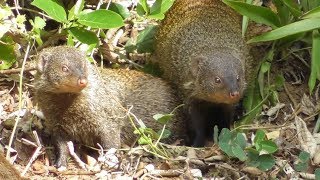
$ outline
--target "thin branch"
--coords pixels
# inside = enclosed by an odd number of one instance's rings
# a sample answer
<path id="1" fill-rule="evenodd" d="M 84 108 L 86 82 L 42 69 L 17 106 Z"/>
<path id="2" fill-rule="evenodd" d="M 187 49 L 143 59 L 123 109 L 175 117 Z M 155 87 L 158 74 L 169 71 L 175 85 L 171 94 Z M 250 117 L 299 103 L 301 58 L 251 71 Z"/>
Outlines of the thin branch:
<path id="1" fill-rule="evenodd" d="M 14 69 L 10 69 L 4 70 L 0 70 L 0 74 L 5 74 L 7 75 L 19 73 L 21 72 L 22 68 L 18 68 Z M 34 67 L 26 67 L 28 68 L 24 68 L 24 72 L 26 72 L 36 70 L 36 68 Z"/>
<path id="2" fill-rule="evenodd" d="M 20 75 L 19 90 L 19 111 L 21 111 L 22 107 L 22 90 L 23 78 L 23 74 L 25 66 L 26 61 L 30 50 L 30 43 L 29 41 L 27 48 L 24 58 L 22 66 Z M 20 118 L 21 117 L 17 116 L 12 132 L 10 138 L 8 146 L 9 149 L 11 148 L 14 136 L 19 122 Z M 6 156 L 7 160 L 9 158 L 10 154 L 10 153 L 11 152 L 7 151 Z"/>

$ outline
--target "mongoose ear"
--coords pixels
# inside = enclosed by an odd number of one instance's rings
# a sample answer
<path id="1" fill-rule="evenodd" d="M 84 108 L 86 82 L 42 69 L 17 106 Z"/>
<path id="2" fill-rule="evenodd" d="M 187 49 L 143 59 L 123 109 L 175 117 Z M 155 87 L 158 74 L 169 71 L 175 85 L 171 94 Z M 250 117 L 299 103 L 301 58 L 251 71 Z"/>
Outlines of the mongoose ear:
<path id="1" fill-rule="evenodd" d="M 191 60 L 190 69 L 193 76 L 197 76 L 199 71 L 200 68 L 201 70 L 201 67 L 206 59 L 206 57 L 201 55 L 193 55 L 192 57 L 191 55 Z"/>
<path id="2" fill-rule="evenodd" d="M 38 58 L 38 62 L 37 67 L 39 72 L 43 72 L 47 63 L 47 62 L 50 58 L 51 54 L 47 52 L 43 52 L 45 53 L 40 53 Z"/>

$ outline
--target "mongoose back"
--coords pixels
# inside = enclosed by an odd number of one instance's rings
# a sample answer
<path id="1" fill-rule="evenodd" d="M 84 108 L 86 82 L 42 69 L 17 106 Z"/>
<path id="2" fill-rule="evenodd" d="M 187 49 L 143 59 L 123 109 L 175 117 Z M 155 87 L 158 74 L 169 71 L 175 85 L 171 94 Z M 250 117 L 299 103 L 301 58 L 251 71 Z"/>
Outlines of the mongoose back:
<path id="1" fill-rule="evenodd" d="M 172 88 L 165 82 L 158 78 L 135 71 L 104 69 L 98 75 L 98 70 L 87 61 L 84 54 L 75 48 L 64 46 L 55 47 L 45 49 L 38 55 L 38 72 L 35 78 L 35 90 L 36 100 L 45 117 L 45 124 L 47 131 L 54 137 L 57 153 L 57 157 L 56 166 L 66 166 L 67 149 L 66 145 L 67 141 L 74 140 L 86 145 L 95 146 L 98 142 L 105 148 L 119 148 L 122 143 L 130 143 L 134 142 L 133 130 L 126 116 L 127 112 L 123 107 L 133 105 L 132 113 L 144 121 L 146 125 L 157 130 L 161 129 L 161 125 L 155 123 L 150 117 L 156 113 L 168 113 L 180 104 L 178 100 L 175 96 Z M 178 120 L 179 114 L 169 127 L 177 136 L 182 134 L 184 130 L 184 125 L 183 120 Z"/>
<path id="2" fill-rule="evenodd" d="M 220 128 L 229 127 L 229 122 L 233 117 L 233 106 L 238 103 L 243 94 L 248 76 L 246 68 L 251 67 L 246 64 L 251 62 L 249 53 L 245 43 L 241 35 L 241 18 L 238 14 L 228 7 L 220 0 L 201 0 L 197 1 L 189 0 L 176 0 L 164 19 L 161 23 L 156 38 L 155 57 L 160 67 L 164 72 L 163 77 L 175 84 L 180 91 L 184 100 L 187 105 L 187 110 L 191 118 L 191 129 L 195 134 L 193 146 L 203 146 L 205 141 L 205 130 L 212 121 L 220 121 Z M 217 108 L 220 109 L 217 113 L 213 113 Z"/>

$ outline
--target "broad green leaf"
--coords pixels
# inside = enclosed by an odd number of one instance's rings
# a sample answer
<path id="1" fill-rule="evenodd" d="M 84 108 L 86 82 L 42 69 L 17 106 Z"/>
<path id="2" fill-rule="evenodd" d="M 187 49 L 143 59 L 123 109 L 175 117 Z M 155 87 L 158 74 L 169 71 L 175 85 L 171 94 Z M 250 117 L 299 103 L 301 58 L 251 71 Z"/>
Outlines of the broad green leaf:
<path id="1" fill-rule="evenodd" d="M 315 86 L 317 78 L 319 81 L 320 79 L 320 50 L 319 52 L 320 46 L 320 35 L 319 30 L 314 30 L 313 33 L 312 51 L 311 64 L 311 73 L 310 75 L 308 84 L 310 93 L 312 92 Z M 320 19 L 319 20 L 320 22 Z"/>
<path id="2" fill-rule="evenodd" d="M 45 27 L 46 23 L 43 19 L 37 16 L 36 15 L 34 22 L 33 27 L 37 29 L 43 29 Z"/>
<path id="3" fill-rule="evenodd" d="M 171 136 L 171 134 L 172 134 L 170 130 L 166 129 L 165 128 L 161 137 L 161 139 L 165 139 Z M 160 137 L 162 130 L 159 130 L 157 133 L 159 137 Z"/>
<path id="4" fill-rule="evenodd" d="M 275 40 L 291 35 L 299 33 L 305 32 L 316 29 L 320 28 L 320 20 L 316 18 L 312 19 L 306 19 L 292 23 L 288 25 L 282 27 L 263 34 L 248 41 L 248 43 L 252 43 L 259 42 Z"/>
<path id="5" fill-rule="evenodd" d="M 147 18 L 160 20 L 164 19 L 165 15 L 161 13 L 156 14 L 148 15 Z"/>
<path id="6" fill-rule="evenodd" d="M 122 17 L 118 14 L 114 12 L 113 11 L 100 9 L 101 10 L 97 10 L 87 13 L 80 13 L 79 15 L 78 22 L 81 24 L 92 27 L 93 28 L 99 28 L 106 29 L 120 27 L 124 25 Z"/>
<path id="7" fill-rule="evenodd" d="M 274 29 L 278 28 L 280 25 L 280 21 L 278 17 L 274 12 L 267 8 L 258 6 L 252 5 L 239 1 L 227 0 L 223 0 L 223 2 L 235 10 L 239 13 L 244 16 L 246 16 L 252 20 L 258 23 L 262 23 L 270 26 Z"/>
<path id="8" fill-rule="evenodd" d="M 9 42 L 6 44 L 0 43 L 0 70 L 5 69 L 9 69 L 16 61 L 15 46 L 12 39 L 11 38 L 7 36 L 7 37 L 1 39 L 1 41 L 5 42 Z"/>
<path id="9" fill-rule="evenodd" d="M 0 70 L 7 69 L 11 67 L 16 60 L 16 55 L 14 50 L 15 48 L 15 46 L 11 44 L 4 44 L 0 43 Z"/>
<path id="10" fill-rule="evenodd" d="M 72 27 L 74 28 L 70 28 L 68 31 L 71 35 L 82 43 L 90 45 L 93 44 L 98 44 L 99 40 L 94 32 L 87 30 L 83 28 L 77 27 Z"/>
<path id="11" fill-rule="evenodd" d="M 294 168 L 296 171 L 303 172 L 307 171 L 308 167 L 308 163 L 300 162 L 296 164 L 294 164 Z"/>
<path id="12" fill-rule="evenodd" d="M 167 121 L 170 121 L 174 115 L 175 114 L 157 114 L 153 116 L 154 119 L 162 124 L 165 124 L 169 122 Z"/>
<path id="13" fill-rule="evenodd" d="M 243 149 L 245 149 L 247 144 L 246 140 L 243 134 L 241 133 L 237 133 L 236 140 L 237 144 Z"/>
<path id="14" fill-rule="evenodd" d="M 309 11 L 303 15 L 302 16 L 301 18 L 303 19 L 312 18 L 319 18 L 320 16 L 320 6 L 318 7 L 317 7 Z"/>
<path id="15" fill-rule="evenodd" d="M 47 13 L 50 17 L 59 22 L 66 22 L 67 20 L 66 12 L 65 11 L 63 7 L 60 3 L 59 0 L 34 0 L 31 4 L 37 7 Z"/>
<path id="16" fill-rule="evenodd" d="M 150 9 L 150 15 L 148 17 L 159 19 L 163 19 L 164 17 L 164 13 L 171 7 L 174 2 L 174 0 L 156 0 L 155 2 Z"/>
<path id="17" fill-rule="evenodd" d="M 259 129 L 258 131 L 257 129 L 254 140 L 254 144 L 257 150 L 260 151 L 261 149 L 261 144 L 260 144 L 265 138 L 265 133 L 264 131 Z"/>
<path id="18" fill-rule="evenodd" d="M 67 41 L 67 45 L 70 46 L 74 46 L 73 36 L 69 33 L 68 36 Z"/>
<path id="19" fill-rule="evenodd" d="M 272 141 L 270 140 L 265 140 L 260 142 L 261 150 L 262 150 L 269 153 L 270 154 L 271 154 L 277 151 L 278 149 L 277 145 Z"/>
<path id="20" fill-rule="evenodd" d="M 172 5 L 173 5 L 174 1 L 175 0 L 156 0 L 155 2 L 150 9 L 150 14 L 164 13 L 169 10 Z"/>
<path id="21" fill-rule="evenodd" d="M 249 166 L 258 167 L 260 163 L 257 161 L 259 157 L 259 152 L 256 150 L 252 148 L 247 148 L 247 153 L 248 159 L 247 163 Z"/>
<path id="22" fill-rule="evenodd" d="M 136 9 L 138 15 L 140 16 L 144 16 L 146 12 L 145 11 L 141 4 L 138 3 Z"/>
<path id="23" fill-rule="evenodd" d="M 286 25 L 292 22 L 292 16 L 288 7 L 284 4 L 282 0 L 273 0 L 273 3 L 277 12 L 276 13 L 279 19 L 280 19 L 281 25 L 281 26 Z"/>
<path id="24" fill-rule="evenodd" d="M 12 16 L 12 12 L 10 8 L 11 7 L 5 6 L 0 5 L 0 20 L 2 20 L 7 19 L 11 14 Z"/>
<path id="25" fill-rule="evenodd" d="M 315 171 L 315 179 L 318 180 L 320 179 L 320 168 L 317 168 Z"/>
<path id="26" fill-rule="evenodd" d="M 223 128 L 220 133 L 219 138 L 219 143 L 221 142 L 225 143 L 229 143 L 231 139 L 231 135 L 232 137 L 230 130 L 226 128 Z"/>
<path id="27" fill-rule="evenodd" d="M 259 169 L 263 171 L 267 171 L 271 169 L 275 164 L 275 160 L 273 156 L 269 154 L 265 154 L 260 156 L 259 156 L 258 160 L 260 163 L 258 167 Z"/>
<path id="28" fill-rule="evenodd" d="M 299 156 L 299 160 L 302 162 L 308 162 L 310 158 L 310 153 L 306 152 L 307 151 L 304 151 L 300 152 Z"/>
<path id="29" fill-rule="evenodd" d="M 282 0 L 282 1 L 289 9 L 293 16 L 294 15 L 296 17 L 298 17 L 302 15 L 302 13 L 298 6 L 295 2 L 296 1 L 288 0 Z"/>
<path id="30" fill-rule="evenodd" d="M 306 0 L 304 1 L 300 1 L 301 4 L 304 12 L 309 11 L 315 8 L 320 6 L 320 1 L 318 0 Z"/>
<path id="31" fill-rule="evenodd" d="M 234 157 L 235 156 L 232 151 L 231 145 L 229 143 L 219 142 L 219 145 L 220 149 L 230 157 Z"/>
<path id="32" fill-rule="evenodd" d="M 233 144 L 235 145 L 232 145 L 232 151 L 235 157 L 236 157 L 241 161 L 245 161 L 247 158 L 245 153 L 241 147 L 237 144 Z"/>
<path id="33" fill-rule="evenodd" d="M 149 14 L 150 10 L 149 11 L 149 7 L 147 3 L 147 0 L 139 0 L 139 6 L 140 4 L 146 14 Z"/>
<path id="34" fill-rule="evenodd" d="M 154 50 L 154 44 L 153 46 L 154 41 L 154 37 L 157 29 L 157 26 L 148 26 L 147 28 L 140 32 L 137 38 L 137 42 L 136 44 L 138 53 L 153 52 Z"/>
<path id="35" fill-rule="evenodd" d="M 84 7 L 84 0 L 77 0 L 76 4 L 69 10 L 68 19 L 71 20 L 75 19 L 75 17 L 77 17 L 83 9 Z"/>
<path id="36" fill-rule="evenodd" d="M 117 13 L 122 16 L 123 19 L 127 18 L 128 16 L 129 18 L 130 13 L 128 9 L 120 4 L 116 3 L 111 3 L 109 7 L 109 10 L 113 11 Z"/>

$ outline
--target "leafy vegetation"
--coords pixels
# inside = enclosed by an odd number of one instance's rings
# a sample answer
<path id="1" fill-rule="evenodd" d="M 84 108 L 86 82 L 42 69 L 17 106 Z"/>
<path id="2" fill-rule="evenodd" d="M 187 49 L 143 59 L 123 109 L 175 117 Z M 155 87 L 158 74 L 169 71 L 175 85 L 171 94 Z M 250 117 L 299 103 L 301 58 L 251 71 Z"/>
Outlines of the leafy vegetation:
<path id="1" fill-rule="evenodd" d="M 266 139 L 265 131 L 259 130 L 257 131 L 251 145 L 248 143 L 244 135 L 235 131 L 231 131 L 228 129 L 224 128 L 219 136 L 219 140 L 218 144 L 221 150 L 226 153 L 230 157 L 236 157 L 241 161 L 245 161 L 247 165 L 252 167 L 256 167 L 264 171 L 270 170 L 275 164 L 274 157 L 271 155 L 276 152 L 278 149 L 277 145 L 273 141 Z"/>
<path id="2" fill-rule="evenodd" d="M 246 110 L 252 114 L 247 113 L 241 124 L 245 124 L 252 121 L 252 117 L 261 112 L 262 101 L 271 100 L 272 105 L 277 101 L 277 93 L 275 90 L 280 87 L 283 82 L 283 78 L 281 74 L 278 75 L 278 83 L 271 86 L 269 81 L 265 82 L 264 77 L 266 74 L 268 78 L 271 68 L 271 62 L 273 61 L 277 54 L 287 55 L 287 49 L 294 43 L 299 41 L 307 47 L 311 47 L 311 51 L 310 55 L 311 59 L 311 71 L 308 84 L 309 86 L 310 93 L 313 91 L 317 80 L 320 80 L 320 52 L 317 50 L 320 49 L 320 38 L 319 33 L 320 27 L 319 14 L 320 10 L 320 1 L 308 0 L 304 1 L 298 4 L 295 1 L 279 0 L 272 1 L 274 9 L 250 4 L 253 2 L 251 1 L 245 2 L 229 0 L 223 0 L 223 2 L 245 17 L 243 25 L 243 32 L 246 31 L 248 19 L 260 23 L 270 26 L 272 30 L 249 40 L 248 43 L 254 43 L 268 41 L 273 41 L 272 46 L 261 64 L 259 75 L 258 74 L 259 93 L 257 88 L 249 89 L 245 101 L 244 99 Z"/>

